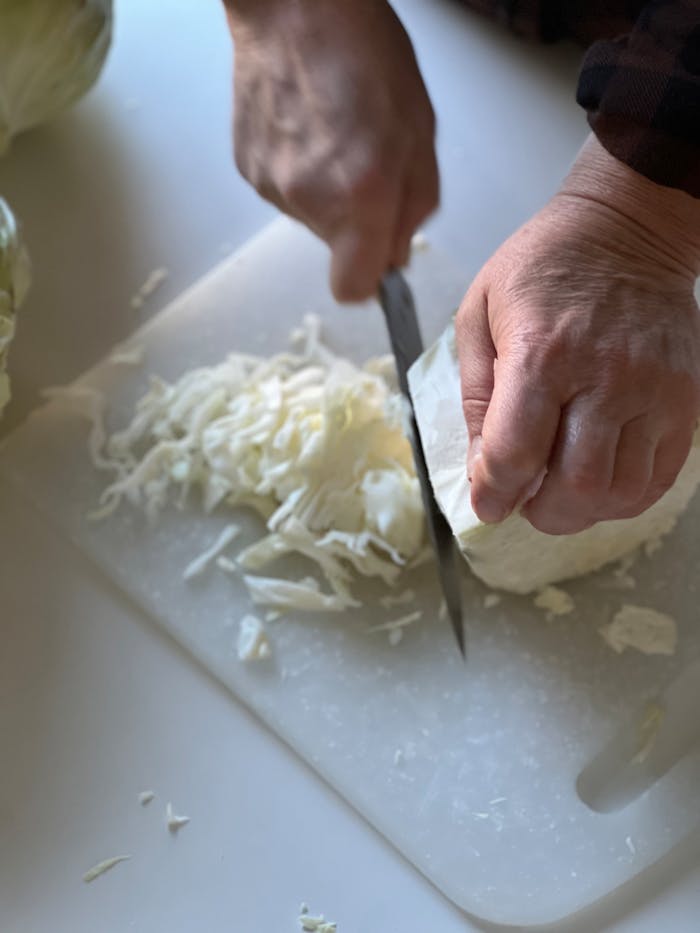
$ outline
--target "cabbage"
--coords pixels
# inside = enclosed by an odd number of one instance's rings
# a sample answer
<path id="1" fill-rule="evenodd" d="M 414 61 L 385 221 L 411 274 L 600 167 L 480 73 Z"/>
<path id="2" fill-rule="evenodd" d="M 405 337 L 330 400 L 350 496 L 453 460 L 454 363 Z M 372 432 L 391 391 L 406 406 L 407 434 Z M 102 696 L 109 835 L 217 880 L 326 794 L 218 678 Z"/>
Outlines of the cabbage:
<path id="1" fill-rule="evenodd" d="M 109 47 L 112 22 L 112 0 L 0 0 L 0 156 L 6 151 L 13 136 L 52 117 L 72 104 L 87 92 L 99 75 Z"/>
<path id="2" fill-rule="evenodd" d="M 116 477 L 103 494 L 100 516 L 108 516 L 125 500 L 142 507 L 153 519 L 170 499 L 178 502 L 196 490 L 204 513 L 252 506 L 266 522 L 267 534 L 241 551 L 237 562 L 254 603 L 280 610 L 337 611 L 361 605 L 351 591 L 355 575 L 377 578 L 393 587 L 403 568 L 419 561 L 426 549 L 424 512 L 410 445 L 403 431 L 402 409 L 391 358 L 370 360 L 363 368 L 335 355 L 320 342 L 320 320 L 309 315 L 295 337 L 303 344 L 301 351 L 264 358 L 234 352 L 217 365 L 190 370 L 172 385 L 153 378 L 150 390 L 138 401 L 131 424 L 107 437 L 95 398 L 70 392 L 69 403 L 80 403 L 93 424 L 90 447 L 95 466 L 114 470 Z M 314 577 L 295 581 L 253 575 L 286 554 L 301 554 L 313 563 L 331 591 L 322 593 Z"/>
<path id="3" fill-rule="evenodd" d="M 6 202 L 0 197 L 0 416 L 10 397 L 10 383 L 5 370 L 9 346 L 15 334 L 15 312 L 23 299 L 29 284 L 29 263 L 27 254 L 21 242 L 16 222 Z"/>
<path id="4" fill-rule="evenodd" d="M 436 498 L 473 572 L 491 587 L 522 594 L 541 590 L 550 584 L 584 575 L 622 558 L 643 544 L 654 549 L 660 539 L 671 531 L 700 484 L 700 428 L 696 433 L 693 448 L 674 486 L 652 508 L 632 519 L 601 522 L 582 532 L 566 536 L 552 536 L 536 531 L 518 511 L 499 524 L 482 524 L 471 508 L 466 464 L 468 443 L 467 431 L 462 409 L 459 368 L 454 327 L 452 323 L 435 344 L 414 363 L 409 372 L 409 384 L 430 477 Z M 561 596 L 546 591 L 537 598 L 548 603 L 544 608 L 566 605 Z"/>

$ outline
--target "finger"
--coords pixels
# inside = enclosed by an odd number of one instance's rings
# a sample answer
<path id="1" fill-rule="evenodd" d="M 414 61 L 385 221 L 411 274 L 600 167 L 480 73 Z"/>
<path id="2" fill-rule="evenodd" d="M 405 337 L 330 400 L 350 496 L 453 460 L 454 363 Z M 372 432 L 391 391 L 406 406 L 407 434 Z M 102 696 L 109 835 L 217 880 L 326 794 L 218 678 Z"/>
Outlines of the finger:
<path id="1" fill-rule="evenodd" d="M 362 228 L 350 228 L 336 235 L 331 242 L 332 257 L 331 262 L 331 287 L 334 297 L 341 302 L 358 302 L 369 298 L 376 293 L 381 276 L 389 267 L 389 262 L 391 244 L 389 231 L 375 231 L 371 234 Z"/>
<path id="2" fill-rule="evenodd" d="M 602 506 L 596 517 L 600 520 L 609 520 L 628 515 L 630 510 L 645 497 L 653 476 L 655 455 L 659 441 L 659 431 L 655 429 L 648 415 L 642 415 L 629 421 L 622 426 L 617 448 L 610 493 L 609 502 Z"/>
<path id="3" fill-rule="evenodd" d="M 502 520 L 535 488 L 547 466 L 556 437 L 561 413 L 558 395 L 552 386 L 542 379 L 538 380 L 520 364 L 517 355 L 500 357 L 494 368 L 494 387 L 481 427 L 481 457 L 474 463 L 472 477 L 472 505 L 477 515 L 482 521 L 495 522 Z"/>
<path id="4" fill-rule="evenodd" d="M 654 453 L 652 475 L 651 480 L 643 496 L 636 502 L 625 509 L 621 509 L 616 518 L 632 518 L 643 513 L 661 499 L 674 484 L 688 456 L 693 442 L 694 425 L 680 431 L 666 435 L 659 443 Z"/>
<path id="5" fill-rule="evenodd" d="M 602 506 L 610 505 L 610 490 L 613 480 L 620 429 L 619 423 L 609 418 L 591 403 L 590 396 L 580 396 L 572 401 L 564 410 L 547 474 L 539 491 L 524 508 L 523 513 L 533 526 L 544 533 L 558 535 L 575 533 L 583 530 L 595 522 Z"/>
<path id="6" fill-rule="evenodd" d="M 373 193 L 371 198 L 363 195 L 354 208 L 333 230 L 325 230 L 322 235 L 332 250 L 331 269 L 331 288 L 337 300 L 345 302 L 362 301 L 376 294 L 380 278 L 391 267 L 392 241 L 394 228 L 399 209 L 400 190 L 398 181 L 384 182 L 381 189 Z"/>
<path id="7" fill-rule="evenodd" d="M 661 498 L 674 484 L 689 455 L 693 443 L 694 431 L 694 424 L 689 424 L 682 429 L 668 434 L 660 442 L 655 455 L 652 479 L 645 499 L 651 504 Z"/>
<path id="8" fill-rule="evenodd" d="M 395 232 L 391 263 L 399 268 L 408 264 L 411 252 L 411 242 L 413 235 L 418 228 L 438 207 L 440 186 L 438 165 L 432 146 L 427 154 L 414 160 L 410 174 L 405 184 L 404 191 Z"/>
<path id="9" fill-rule="evenodd" d="M 469 436 L 468 473 L 471 480 L 473 463 L 481 454 L 481 436 L 483 423 L 493 391 L 496 351 L 490 334 L 486 294 L 478 279 L 469 290 L 463 300 L 455 320 L 455 338 L 460 367 L 462 405 Z"/>

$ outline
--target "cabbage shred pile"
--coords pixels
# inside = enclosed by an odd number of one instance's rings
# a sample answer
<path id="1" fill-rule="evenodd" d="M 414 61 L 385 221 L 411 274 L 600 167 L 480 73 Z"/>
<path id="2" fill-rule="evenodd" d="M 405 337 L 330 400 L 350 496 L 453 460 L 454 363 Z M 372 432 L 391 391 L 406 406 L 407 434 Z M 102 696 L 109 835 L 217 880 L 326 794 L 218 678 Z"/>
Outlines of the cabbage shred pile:
<path id="1" fill-rule="evenodd" d="M 404 403 L 397 390 L 392 357 L 372 359 L 361 368 L 329 351 L 320 340 L 320 320 L 310 315 L 293 337 L 299 349 L 268 358 L 232 353 L 219 365 L 191 370 L 172 385 L 153 377 L 149 391 L 137 404 L 131 425 L 107 438 L 98 462 L 116 471 L 116 478 L 103 494 L 99 515 L 110 515 L 124 499 L 144 509 L 152 520 L 170 500 L 182 505 L 189 496 L 196 495 L 206 513 L 243 506 L 252 507 L 266 522 L 267 534 L 238 554 L 237 562 L 243 571 L 257 571 L 287 553 L 299 553 L 315 562 L 332 591 L 324 594 L 313 577 L 295 581 L 246 575 L 253 601 L 283 608 L 339 610 L 360 604 L 351 593 L 352 573 L 379 578 L 393 586 L 404 566 L 420 560 L 426 551 L 424 514 L 409 442 L 404 433 Z"/>

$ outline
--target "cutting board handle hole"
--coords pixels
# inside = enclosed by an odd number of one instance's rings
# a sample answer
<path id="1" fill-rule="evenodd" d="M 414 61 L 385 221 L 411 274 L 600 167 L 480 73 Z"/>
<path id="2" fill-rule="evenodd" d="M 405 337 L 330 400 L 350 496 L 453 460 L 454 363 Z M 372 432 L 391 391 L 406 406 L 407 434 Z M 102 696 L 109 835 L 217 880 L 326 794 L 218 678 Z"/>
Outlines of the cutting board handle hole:
<path id="1" fill-rule="evenodd" d="M 700 661 L 696 661 L 685 669 L 658 698 L 650 701 L 614 735 L 612 739 L 581 772 L 577 780 L 577 792 L 582 802 L 596 812 L 609 813 L 624 809 L 652 787 L 688 755 L 700 752 Z"/>

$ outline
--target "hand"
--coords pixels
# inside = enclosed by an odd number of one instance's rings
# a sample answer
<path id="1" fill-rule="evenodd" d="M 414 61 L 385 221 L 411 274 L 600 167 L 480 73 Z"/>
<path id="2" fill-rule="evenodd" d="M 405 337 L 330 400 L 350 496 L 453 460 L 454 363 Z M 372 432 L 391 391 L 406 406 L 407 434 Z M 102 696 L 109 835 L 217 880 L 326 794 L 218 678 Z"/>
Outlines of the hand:
<path id="1" fill-rule="evenodd" d="M 439 184 L 434 148 L 434 115 L 408 37 L 389 4 L 381 0 L 230 0 L 228 14 L 235 45 L 235 154 L 238 168 L 262 196 L 315 231 L 332 248 L 331 287 L 339 301 L 363 300 L 375 293 L 380 276 L 391 266 L 403 266 L 409 258 L 411 236 L 419 225 L 437 207 Z"/>
<path id="2" fill-rule="evenodd" d="M 573 534 L 601 520 L 632 517 L 652 506 L 673 483 L 688 454 L 700 407 L 700 316 L 693 292 L 700 256 L 700 203 L 683 193 L 655 185 L 609 156 L 594 139 L 588 142 L 564 187 L 551 202 L 502 246 L 480 272 L 459 309 L 457 324 L 464 411 L 469 431 L 473 507 L 482 521 L 498 522 L 524 502 L 523 513 L 536 529 L 552 534 Z"/>

